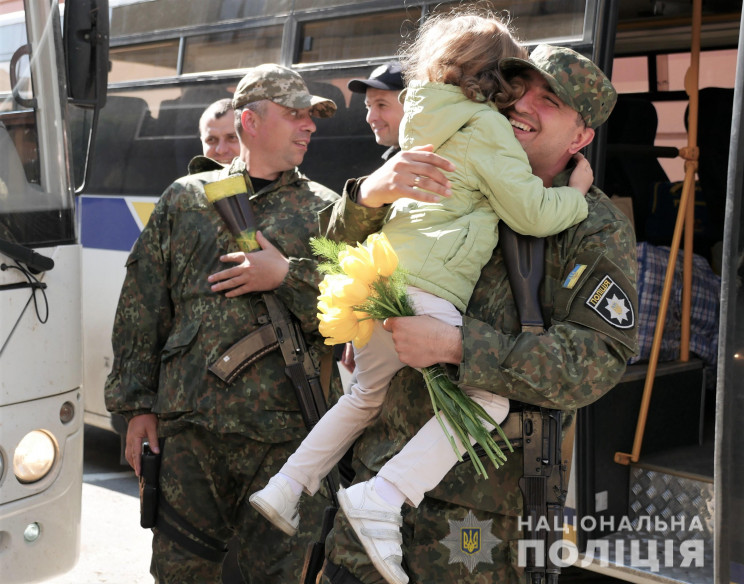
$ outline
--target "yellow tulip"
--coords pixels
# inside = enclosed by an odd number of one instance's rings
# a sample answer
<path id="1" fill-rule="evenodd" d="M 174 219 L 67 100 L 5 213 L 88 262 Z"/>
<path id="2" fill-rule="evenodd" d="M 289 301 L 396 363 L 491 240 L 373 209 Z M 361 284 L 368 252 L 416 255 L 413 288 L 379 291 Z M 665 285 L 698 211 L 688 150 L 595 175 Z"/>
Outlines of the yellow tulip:
<path id="1" fill-rule="evenodd" d="M 352 307 L 338 304 L 333 304 L 332 302 L 328 302 L 321 297 L 318 302 L 317 309 L 328 319 L 347 319 L 352 318 Z"/>
<path id="2" fill-rule="evenodd" d="M 359 326 L 358 320 L 351 311 L 348 311 L 348 317 L 340 318 L 335 315 L 325 314 L 320 313 L 317 315 L 319 320 L 319 331 L 325 338 L 324 343 L 328 345 L 342 344 L 347 342 L 356 336 Z M 339 311 L 339 314 L 346 316 L 343 311 Z"/>
<path id="3" fill-rule="evenodd" d="M 371 255 L 378 274 L 383 277 L 390 277 L 398 266 L 398 257 L 384 233 L 376 233 L 369 236 L 367 240 L 367 245 Z"/>
<path id="4" fill-rule="evenodd" d="M 339 264 L 343 271 L 351 278 L 362 281 L 367 285 L 371 285 L 377 279 L 377 270 L 374 264 L 373 259 L 369 251 L 366 247 L 357 245 L 356 247 L 348 247 L 341 251 L 338 256 Z"/>
<path id="5" fill-rule="evenodd" d="M 354 314 L 358 320 L 358 331 L 352 340 L 355 347 L 359 349 L 365 346 L 369 341 L 374 330 L 375 322 L 369 315 L 363 312 L 355 311 Z"/>
<path id="6" fill-rule="evenodd" d="M 368 285 L 362 281 L 340 274 L 333 275 L 327 275 L 324 279 L 325 284 L 322 290 L 319 299 L 323 299 L 333 305 L 338 305 L 353 306 L 363 303 L 371 293 Z"/>

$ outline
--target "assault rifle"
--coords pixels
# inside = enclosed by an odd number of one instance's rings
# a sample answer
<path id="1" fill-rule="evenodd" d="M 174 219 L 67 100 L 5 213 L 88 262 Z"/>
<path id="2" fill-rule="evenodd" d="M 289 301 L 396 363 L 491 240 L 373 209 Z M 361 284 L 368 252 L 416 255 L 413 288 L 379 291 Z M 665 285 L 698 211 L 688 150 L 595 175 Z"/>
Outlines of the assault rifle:
<path id="1" fill-rule="evenodd" d="M 321 385 L 319 371 L 307 349 L 303 334 L 298 322 L 294 319 L 281 301 L 272 294 L 264 294 L 263 298 L 283 356 L 286 364 L 286 373 L 294 387 L 306 427 L 309 432 L 327 410 Z M 331 530 L 338 506 L 337 496 L 338 486 L 331 472 L 324 478 L 333 504 L 324 510 L 320 539 L 309 545 L 300 582 L 304 584 L 314 584 L 324 561 L 326 536 Z"/>
<path id="2" fill-rule="evenodd" d="M 520 487 L 523 494 L 525 539 L 533 544 L 527 548 L 525 571 L 530 584 L 557 584 L 561 568 L 552 559 L 551 548 L 553 544 L 561 539 L 566 491 L 564 483 L 565 467 L 561 459 L 561 430 L 562 412 L 555 410 L 523 411 L 523 476 L 520 480 Z"/>
<path id="3" fill-rule="evenodd" d="M 563 511 L 566 495 L 565 473 L 567 466 L 562 459 L 562 411 L 543 408 L 528 409 L 521 411 L 523 460 L 523 476 L 519 481 L 523 496 L 525 528 L 525 538 L 534 545 L 527 550 L 525 571 L 530 584 L 557 584 L 561 567 L 551 560 L 550 547 L 560 539 L 563 523 Z M 544 272 L 544 239 L 518 235 L 504 223 L 500 222 L 500 245 L 509 276 L 510 283 L 524 332 L 542 333 L 544 326 L 539 300 L 539 288 Z"/>
<path id="4" fill-rule="evenodd" d="M 261 296 L 269 317 L 262 317 L 262 326 L 233 345 L 210 366 L 209 370 L 227 383 L 231 382 L 240 372 L 266 354 L 279 348 L 286 364 L 285 372 L 293 385 L 306 428 L 310 431 L 327 410 L 325 399 L 320 381 L 319 370 L 309 352 L 300 326 L 279 298 L 271 293 L 265 293 Z M 320 540 L 310 544 L 307 552 L 301 580 L 302 584 L 313 584 L 324 560 L 325 550 L 324 546 L 325 538 L 332 527 L 335 514 L 338 508 L 337 494 L 338 486 L 332 473 L 324 478 L 333 504 L 325 509 Z"/>

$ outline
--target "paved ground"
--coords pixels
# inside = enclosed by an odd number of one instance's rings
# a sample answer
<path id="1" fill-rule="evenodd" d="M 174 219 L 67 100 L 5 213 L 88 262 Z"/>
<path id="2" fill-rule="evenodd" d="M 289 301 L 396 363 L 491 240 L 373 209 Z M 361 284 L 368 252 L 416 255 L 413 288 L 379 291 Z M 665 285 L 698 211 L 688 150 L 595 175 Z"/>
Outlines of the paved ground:
<path id="1" fill-rule="evenodd" d="M 82 530 L 80 556 L 76 567 L 66 574 L 44 582 L 50 584 L 149 584 L 153 581 L 149 573 L 152 535 L 150 531 L 139 527 L 139 513 L 138 484 L 131 467 L 119 465 L 119 438 L 113 433 L 86 425 L 84 448 L 84 481 L 82 493 Z M 238 574 L 233 556 L 228 556 L 223 579 L 225 584 L 239 584 L 243 581 Z M 351 376 L 342 369 L 342 380 L 347 387 Z"/>
<path id="2" fill-rule="evenodd" d="M 67 574 L 45 581 L 49 584 L 129 584 L 152 583 L 152 578 L 149 574 L 151 532 L 139 527 L 139 506 L 137 482 L 133 472 L 118 464 L 118 438 L 112 434 L 92 427 L 86 427 L 85 442 L 84 481 L 82 493 L 82 530 L 80 556 L 76 567 Z"/>

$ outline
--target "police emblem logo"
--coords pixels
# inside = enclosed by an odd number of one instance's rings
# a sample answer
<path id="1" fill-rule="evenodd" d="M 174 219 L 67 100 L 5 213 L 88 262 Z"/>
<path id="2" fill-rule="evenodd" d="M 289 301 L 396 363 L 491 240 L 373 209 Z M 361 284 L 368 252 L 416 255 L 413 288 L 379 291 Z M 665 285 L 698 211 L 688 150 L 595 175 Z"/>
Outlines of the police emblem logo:
<path id="1" fill-rule="evenodd" d="M 600 317 L 614 327 L 621 329 L 631 329 L 635 324 L 635 316 L 631 302 L 626 294 L 615 282 L 609 275 L 605 275 L 586 301 L 586 305 L 596 312 Z"/>
<path id="2" fill-rule="evenodd" d="M 462 521 L 449 520 L 450 533 L 439 542 L 450 550 L 450 564 L 460 562 L 464 564 L 470 573 L 474 570 L 478 563 L 492 563 L 492 549 L 502 543 L 500 539 L 495 537 L 491 531 L 493 520 L 479 521 L 470 510 Z"/>
<path id="3" fill-rule="evenodd" d="M 461 528 L 462 542 L 461 550 L 465 553 L 471 555 L 480 551 L 480 528 L 466 528 Z"/>

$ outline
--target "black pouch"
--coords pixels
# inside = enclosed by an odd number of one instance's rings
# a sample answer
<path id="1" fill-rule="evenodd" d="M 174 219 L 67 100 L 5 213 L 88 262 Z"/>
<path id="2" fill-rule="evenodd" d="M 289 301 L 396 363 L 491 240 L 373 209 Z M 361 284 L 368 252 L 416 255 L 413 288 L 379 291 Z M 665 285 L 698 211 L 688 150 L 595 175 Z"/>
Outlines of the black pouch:
<path id="1" fill-rule="evenodd" d="M 159 491 L 159 478 L 161 455 L 152 452 L 148 443 L 144 443 L 141 458 L 141 473 L 139 479 L 140 509 L 140 524 L 142 528 L 151 528 L 155 526 L 157 518 Z"/>

